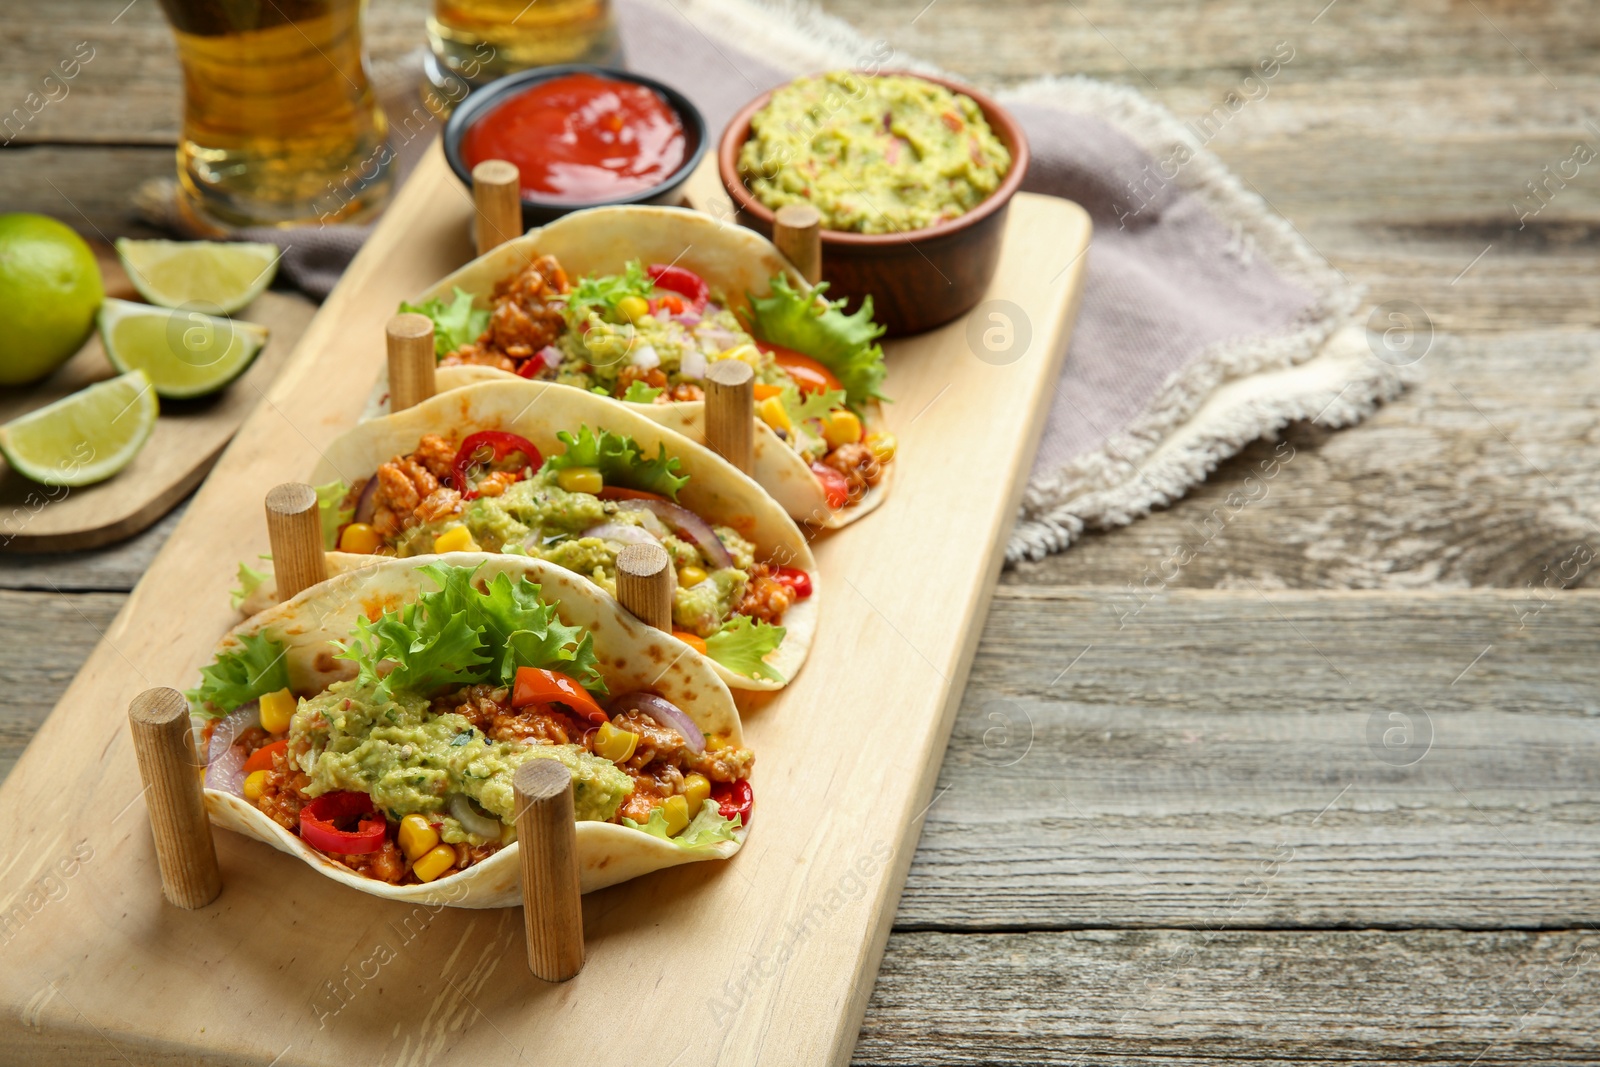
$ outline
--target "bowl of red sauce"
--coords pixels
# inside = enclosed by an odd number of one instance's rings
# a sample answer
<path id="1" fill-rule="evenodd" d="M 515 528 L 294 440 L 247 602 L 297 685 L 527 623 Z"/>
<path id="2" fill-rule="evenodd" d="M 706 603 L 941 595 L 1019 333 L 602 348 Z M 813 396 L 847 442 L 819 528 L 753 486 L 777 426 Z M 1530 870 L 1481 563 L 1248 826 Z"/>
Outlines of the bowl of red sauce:
<path id="1" fill-rule="evenodd" d="M 471 93 L 452 115 L 444 132 L 444 152 L 455 175 L 470 188 L 472 168 L 485 159 L 505 159 L 519 167 L 524 226 L 536 226 L 581 208 L 623 204 L 675 204 L 682 201 L 682 188 L 707 151 L 707 130 L 701 113 L 678 91 L 655 80 L 632 73 L 582 64 L 535 68 L 498 79 Z"/>

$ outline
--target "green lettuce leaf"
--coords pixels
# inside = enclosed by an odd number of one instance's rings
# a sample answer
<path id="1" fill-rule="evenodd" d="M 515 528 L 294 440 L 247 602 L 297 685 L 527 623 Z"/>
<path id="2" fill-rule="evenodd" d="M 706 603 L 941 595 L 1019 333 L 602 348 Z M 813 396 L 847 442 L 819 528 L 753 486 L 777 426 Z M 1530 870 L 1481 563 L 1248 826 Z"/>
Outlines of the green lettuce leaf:
<path id="1" fill-rule="evenodd" d="M 287 688 L 289 681 L 284 644 L 264 634 L 241 635 L 239 648 L 219 654 L 212 664 L 201 669 L 202 684 L 185 694 L 194 712 L 207 717 L 218 717 L 262 695 Z"/>
<path id="2" fill-rule="evenodd" d="M 824 418 L 831 411 L 846 406 L 846 393 L 838 390 L 828 390 L 812 393 L 802 393 L 798 386 L 791 384 L 783 387 L 779 395 L 780 402 L 794 426 L 799 426 L 808 420 Z"/>
<path id="3" fill-rule="evenodd" d="M 735 833 L 741 826 L 741 818 L 726 819 L 721 815 L 719 805 L 708 798 L 693 819 L 677 836 L 670 836 L 667 832 L 665 811 L 663 807 L 654 808 L 647 823 L 640 824 L 626 817 L 621 818 L 621 824 L 669 841 L 683 849 L 694 851 L 711 848 L 721 842 L 734 839 Z"/>
<path id="4" fill-rule="evenodd" d="M 793 288 L 784 275 L 774 277 L 767 297 L 749 297 L 753 312 L 753 331 L 757 337 L 814 358 L 829 368 L 844 386 L 850 404 L 859 405 L 871 399 L 886 399 L 881 389 L 886 370 L 881 346 L 874 342 L 886 329 L 872 321 L 872 297 L 865 297 L 858 311 L 848 316 L 841 311 L 845 301 L 816 301 L 827 289 L 826 283 L 819 284 L 809 296 Z"/>
<path id="5" fill-rule="evenodd" d="M 654 283 L 638 260 L 627 262 L 622 275 L 589 276 L 580 279 L 567 299 L 568 322 L 581 322 L 592 309 L 615 320 L 617 302 L 630 295 L 648 298 L 654 288 Z"/>
<path id="6" fill-rule="evenodd" d="M 558 471 L 574 467 L 592 467 L 599 470 L 605 483 L 651 492 L 674 499 L 689 477 L 677 474 L 681 462 L 677 458 L 667 456 L 664 445 L 659 445 L 656 458 L 647 458 L 635 440 L 630 437 L 602 430 L 597 436 L 588 426 L 580 426 L 576 436 L 566 431 L 557 432 L 558 439 L 566 445 L 566 452 L 548 457 L 544 466 L 551 470 Z"/>
<path id="7" fill-rule="evenodd" d="M 633 380 L 629 385 L 626 391 L 621 399 L 626 402 L 651 404 L 665 389 L 647 386 L 643 381 Z"/>
<path id="8" fill-rule="evenodd" d="M 437 297 L 420 305 L 401 302 L 400 312 L 424 314 L 434 322 L 436 356 L 443 357 L 463 346 L 477 340 L 489 326 L 490 311 L 473 307 L 473 295 L 455 286 L 450 304 Z"/>
<path id="9" fill-rule="evenodd" d="M 337 545 L 339 528 L 353 520 L 354 506 L 346 507 L 342 505 L 349 492 L 349 486 L 340 479 L 314 488 L 317 498 L 324 549 L 332 551 Z"/>
<path id="10" fill-rule="evenodd" d="M 765 662 L 764 657 L 779 647 L 786 633 L 785 628 L 740 615 L 735 617 L 706 639 L 707 655 L 733 672 L 750 677 L 767 679 L 780 683 L 785 681 L 783 675 Z"/>
<path id="11" fill-rule="evenodd" d="M 269 572 L 258 570 L 241 561 L 238 566 L 237 577 L 240 584 L 238 588 L 230 590 L 230 604 L 236 611 L 250 595 L 270 576 Z M 263 554 L 259 557 L 264 560 L 270 560 L 272 556 Z"/>
<path id="12" fill-rule="evenodd" d="M 357 664 L 359 684 L 388 699 L 402 689 L 423 695 L 445 686 L 490 682 L 510 684 L 520 666 L 546 668 L 567 674 L 591 691 L 605 693 L 589 633 L 561 622 L 554 606 L 542 600 L 540 587 L 524 578 L 516 582 L 500 573 L 480 591 L 473 582 L 477 568 L 430 564 L 419 569 L 439 584 L 438 590 L 420 594 L 416 601 L 373 620 L 361 619 L 341 655 Z M 394 667 L 384 675 L 378 668 L 386 660 Z"/>

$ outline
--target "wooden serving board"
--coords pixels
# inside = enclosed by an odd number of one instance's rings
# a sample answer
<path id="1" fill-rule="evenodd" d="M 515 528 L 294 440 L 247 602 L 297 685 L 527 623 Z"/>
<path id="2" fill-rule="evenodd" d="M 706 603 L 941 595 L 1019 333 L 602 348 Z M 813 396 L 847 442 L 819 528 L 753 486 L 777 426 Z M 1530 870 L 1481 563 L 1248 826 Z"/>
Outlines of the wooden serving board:
<path id="1" fill-rule="evenodd" d="M 227 593 L 237 561 L 267 549 L 261 501 L 267 487 L 306 475 L 324 444 L 356 420 L 383 359 L 382 324 L 398 304 L 468 258 L 465 221 L 471 204 L 434 148 L 394 204 L 257 410 L 245 423 L 132 597 L 0 790 L 0 946 L 0 1063 L 317 1065 L 463 1063 L 843 1064 L 848 1061 L 932 790 L 1080 292 L 1089 219 L 1075 204 L 1020 194 L 1010 210 L 1004 257 L 990 293 L 1032 337 L 1011 359 L 967 341 L 1005 323 L 984 318 L 890 345 L 889 424 L 902 443 L 893 494 L 879 512 L 817 542 L 823 620 L 807 666 L 784 692 L 742 701 L 748 742 L 756 752 L 756 813 L 747 845 L 732 862 L 689 864 L 585 897 L 588 965 L 573 982 L 547 986 L 529 974 L 517 909 L 473 912 L 399 905 L 352 892 L 257 842 L 218 832 L 225 891 L 211 907 L 188 913 L 164 903 L 126 722 L 128 701 L 148 685 L 189 686 L 230 618 Z"/>
<path id="2" fill-rule="evenodd" d="M 202 479 L 283 366 L 316 309 L 308 300 L 297 295 L 266 291 L 236 316 L 268 327 L 270 338 L 249 369 L 218 396 L 190 401 L 162 401 L 160 419 L 145 446 L 126 468 L 106 481 L 80 488 L 41 486 L 14 472 L 0 457 L 0 552 L 57 552 L 93 548 L 126 538 L 148 527 L 180 502 Z M 27 388 L 0 388 L 0 424 L 116 374 L 97 331 L 67 363 L 45 380 Z M 110 247 L 97 243 L 96 250 L 108 297 L 139 299 Z"/>

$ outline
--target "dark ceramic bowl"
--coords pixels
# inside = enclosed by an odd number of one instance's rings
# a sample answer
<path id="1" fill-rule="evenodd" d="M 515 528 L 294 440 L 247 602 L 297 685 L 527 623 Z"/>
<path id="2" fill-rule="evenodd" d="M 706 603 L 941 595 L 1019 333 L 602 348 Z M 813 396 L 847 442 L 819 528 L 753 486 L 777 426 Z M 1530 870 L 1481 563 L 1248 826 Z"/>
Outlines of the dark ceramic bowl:
<path id="1" fill-rule="evenodd" d="M 1031 157 L 1025 135 L 1016 120 L 990 97 L 961 83 L 917 72 L 883 71 L 880 76 L 903 74 L 929 81 L 972 98 L 1012 157 L 1012 165 L 993 194 L 960 217 L 927 228 L 891 234 L 867 234 L 823 229 L 821 237 L 823 280 L 830 282 L 829 297 L 849 297 L 852 310 L 863 295 L 873 295 L 874 317 L 893 336 L 923 332 L 959 318 L 981 300 L 997 268 L 1007 208 L 1025 175 Z M 729 122 L 719 143 L 718 162 L 721 181 L 734 203 L 739 222 L 771 238 L 774 211 L 757 201 L 738 174 L 737 162 L 740 149 L 749 137 L 751 117 L 771 99 L 771 91 L 750 102 Z"/>
<path id="2" fill-rule="evenodd" d="M 466 187 L 471 188 L 471 169 L 462 157 L 461 147 L 466 131 L 488 112 L 535 84 L 572 73 L 586 73 L 641 85 L 657 92 L 680 117 L 686 140 L 686 153 L 683 163 L 661 183 L 626 196 L 579 203 L 560 202 L 523 193 L 521 199 L 524 228 L 541 225 L 573 211 L 596 206 L 644 204 L 676 205 L 683 201 L 683 187 L 704 156 L 708 145 L 708 133 L 702 114 L 682 93 L 653 79 L 625 71 L 586 65 L 573 64 L 535 68 L 505 76 L 471 92 L 452 114 L 443 134 L 443 147 L 449 166 Z"/>

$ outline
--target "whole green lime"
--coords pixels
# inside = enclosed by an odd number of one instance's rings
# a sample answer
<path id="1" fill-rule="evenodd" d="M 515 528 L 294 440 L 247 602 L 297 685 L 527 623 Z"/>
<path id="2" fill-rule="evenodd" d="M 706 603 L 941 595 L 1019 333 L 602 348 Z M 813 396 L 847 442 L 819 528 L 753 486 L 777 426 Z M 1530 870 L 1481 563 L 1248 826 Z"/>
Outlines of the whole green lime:
<path id="1" fill-rule="evenodd" d="M 0 338 L 0 385 L 20 385 L 45 377 L 73 355 L 93 331 L 96 312 L 103 299 L 102 279 L 94 256 L 86 242 L 67 226 L 54 219 L 37 214 L 15 213 L 0 215 L 0 319 L 6 323 L 5 335 Z"/>

